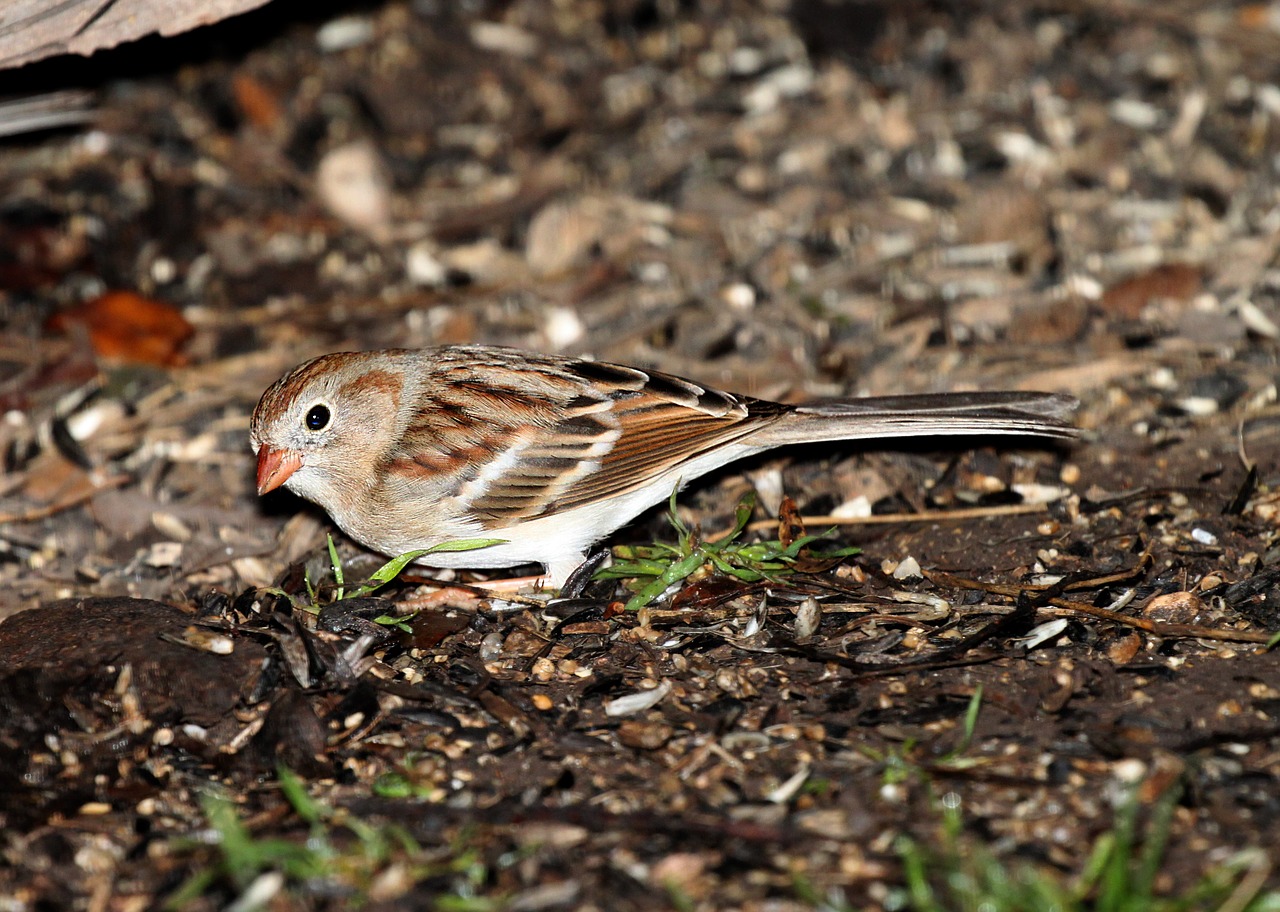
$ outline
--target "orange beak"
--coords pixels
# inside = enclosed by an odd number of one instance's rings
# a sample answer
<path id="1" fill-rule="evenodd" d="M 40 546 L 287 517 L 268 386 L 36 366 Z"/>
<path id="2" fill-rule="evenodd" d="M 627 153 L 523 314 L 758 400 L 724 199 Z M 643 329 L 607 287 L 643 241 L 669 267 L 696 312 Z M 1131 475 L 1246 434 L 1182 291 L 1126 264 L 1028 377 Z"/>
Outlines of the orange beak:
<path id="1" fill-rule="evenodd" d="M 289 477 L 303 465 L 302 455 L 289 450 L 273 449 L 264 443 L 258 448 L 257 471 L 257 492 L 261 496 L 277 488 L 286 482 Z"/>

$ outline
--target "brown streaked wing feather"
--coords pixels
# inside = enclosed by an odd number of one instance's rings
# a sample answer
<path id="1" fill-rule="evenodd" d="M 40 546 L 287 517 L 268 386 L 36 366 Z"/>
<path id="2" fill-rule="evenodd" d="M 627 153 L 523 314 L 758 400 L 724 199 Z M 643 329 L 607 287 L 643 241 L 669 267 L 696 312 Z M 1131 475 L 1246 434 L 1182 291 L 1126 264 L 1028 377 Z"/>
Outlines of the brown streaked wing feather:
<path id="1" fill-rule="evenodd" d="M 579 480 L 592 478 L 599 473 L 601 462 L 618 436 L 619 431 L 606 413 L 575 413 L 553 427 L 528 427 L 516 445 L 520 448 L 512 464 L 486 477 L 483 467 L 476 475 L 475 493 L 468 501 L 469 508 L 479 517 L 486 528 L 501 528 L 517 521 L 535 518 L 555 511 L 571 496 Z"/>
<path id="2" fill-rule="evenodd" d="M 467 364 L 465 372 L 451 364 L 440 365 L 440 382 L 430 397 L 422 397 L 403 431 L 399 445 L 381 466 L 383 474 L 437 481 L 447 494 L 463 488 L 516 444 L 535 439 L 556 421 L 557 403 L 540 394 L 532 394 L 502 383 L 503 375 L 496 372 L 486 384 L 485 363 Z"/>
<path id="3" fill-rule="evenodd" d="M 733 441 L 772 421 L 775 413 L 770 403 L 759 403 L 760 415 L 748 414 L 747 401 L 669 375 L 601 362 L 575 361 L 550 357 L 529 360 L 542 369 L 545 384 L 534 395 L 511 384 L 506 352 L 472 348 L 465 363 L 450 364 L 438 401 L 419 411 L 405 434 L 406 446 L 394 459 L 398 470 L 451 479 L 450 490 L 460 496 L 485 528 L 494 529 L 632 491 L 667 471 L 719 445 Z"/>
<path id="4" fill-rule="evenodd" d="M 556 500 L 555 509 L 563 510 L 625 494 L 643 486 L 664 473 L 720 445 L 742 437 L 772 420 L 768 403 L 754 403 L 761 407 L 759 416 L 748 410 L 748 400 L 661 372 L 646 371 L 642 385 L 620 384 L 612 388 L 610 415 L 620 432 L 598 470 L 580 478 Z M 582 362 L 575 369 L 588 380 L 608 384 L 615 365 Z M 637 371 L 624 368 L 632 378 Z"/>
<path id="5" fill-rule="evenodd" d="M 771 403 L 757 403 L 749 413 L 746 404 L 735 398 L 725 397 L 733 405 L 719 414 L 646 391 L 626 402 L 615 404 L 614 413 L 621 423 L 622 433 L 597 472 L 580 480 L 556 502 L 557 509 L 566 509 L 630 492 L 708 451 L 741 438 L 772 422 L 776 413 Z"/>
<path id="6" fill-rule="evenodd" d="M 496 477 L 468 504 L 487 528 L 493 529 L 630 492 L 650 482 L 654 478 L 712 448 L 749 434 L 760 425 L 743 410 L 717 417 L 682 404 L 640 393 L 605 414 L 574 417 L 552 428 L 529 428 L 515 467 Z M 584 431 L 584 417 L 596 420 L 591 430 Z"/>

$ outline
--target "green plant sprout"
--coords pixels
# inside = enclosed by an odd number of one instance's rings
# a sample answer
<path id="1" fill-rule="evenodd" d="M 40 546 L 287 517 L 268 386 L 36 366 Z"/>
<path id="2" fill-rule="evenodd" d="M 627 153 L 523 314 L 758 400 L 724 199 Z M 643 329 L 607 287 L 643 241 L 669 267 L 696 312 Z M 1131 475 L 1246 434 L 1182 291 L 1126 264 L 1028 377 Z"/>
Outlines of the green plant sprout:
<path id="1" fill-rule="evenodd" d="M 506 543 L 504 539 L 484 538 L 446 541 L 425 549 L 412 550 L 401 554 L 382 565 L 365 582 L 348 594 L 345 590 L 344 573 L 332 534 L 327 535 L 327 546 L 336 587 L 334 601 L 340 601 L 346 598 L 358 598 L 367 596 L 394 580 L 408 564 L 428 554 L 471 551 Z M 313 588 L 308 578 L 307 583 L 308 591 L 315 601 Z"/>
<path id="2" fill-rule="evenodd" d="M 445 541 L 429 548 L 405 552 L 388 561 L 380 567 L 365 581 L 348 593 L 346 589 L 345 573 L 332 534 L 327 536 L 327 548 L 334 585 L 332 598 L 322 602 L 320 592 L 308 573 L 304 579 L 307 595 L 305 603 L 292 594 L 275 587 L 265 590 L 289 600 L 294 607 L 316 615 L 324 604 L 368 596 L 394 580 L 410 563 L 427 554 L 470 551 L 505 543 L 505 539 L 485 538 Z M 405 632 L 411 632 L 406 622 L 412 618 L 381 615 L 373 622 L 386 626 L 393 626 Z"/>
<path id="3" fill-rule="evenodd" d="M 933 761 L 922 763 L 913 758 L 919 743 L 916 738 L 907 738 L 900 744 L 885 750 L 879 750 L 865 745 L 858 748 L 859 752 L 881 766 L 881 780 L 883 785 L 898 785 L 910 782 L 930 783 L 929 773 L 936 771 L 957 771 L 975 768 L 988 762 L 987 758 L 965 755 L 972 743 L 983 699 L 983 687 L 979 684 L 972 694 L 966 709 L 959 743 L 945 754 Z"/>
<path id="4" fill-rule="evenodd" d="M 755 492 L 748 492 L 737 504 L 734 527 L 725 535 L 710 542 L 702 541 L 697 531 L 689 528 L 676 513 L 676 491 L 672 491 L 668 506 L 668 519 L 677 533 L 677 544 L 656 543 L 649 545 L 619 546 L 614 549 L 615 564 L 596 572 L 595 579 L 619 579 L 636 581 L 635 593 L 625 606 L 627 611 L 635 611 L 651 603 L 671 586 L 687 578 L 707 564 L 717 571 L 745 582 L 774 581 L 793 572 L 795 563 L 808 545 L 830 533 L 802 536 L 785 546 L 778 540 L 747 543 L 738 541 L 749 521 L 755 506 Z M 836 550 L 810 554 L 814 559 L 835 560 L 860 553 L 860 549 L 847 547 Z"/>
<path id="5" fill-rule="evenodd" d="M 395 768 L 382 773 L 373 783 L 371 787 L 373 794 L 383 798 L 400 799 L 415 799 L 435 802 L 443 800 L 448 792 L 438 783 L 421 777 L 416 771 L 418 756 L 412 752 L 400 758 Z"/>
<path id="6" fill-rule="evenodd" d="M 477 852 L 463 847 L 445 854 L 422 848 L 404 828 L 395 824 L 373 824 L 343 809 L 329 806 L 308 794 L 305 781 L 283 766 L 278 771 L 281 791 L 297 819 L 308 827 L 305 839 L 256 838 L 240 817 L 231 798 L 211 790 L 201 798 L 202 810 L 211 830 L 218 856 L 212 864 L 192 874 L 165 902 L 165 909 L 182 909 L 221 883 L 244 895 L 260 877 L 273 873 L 283 878 L 284 885 L 303 890 L 338 887 L 351 891 L 356 902 L 368 891 L 377 876 L 394 864 L 403 865 L 411 882 L 444 876 L 453 881 L 458 894 L 436 896 L 436 908 L 489 912 L 501 906 L 501 902 L 474 895 L 487 879 L 487 872 Z M 175 843 L 178 849 L 193 850 L 207 845 L 204 841 L 182 840 Z"/>
<path id="7" fill-rule="evenodd" d="M 886 908 L 930 912 L 1023 912 L 1032 908 L 1062 912 L 1193 912 L 1230 909 L 1242 912 L 1275 912 L 1280 909 L 1280 893 L 1263 890 L 1270 866 L 1263 852 L 1248 848 L 1204 874 L 1194 886 L 1173 898 L 1158 897 L 1155 884 L 1165 855 L 1173 815 L 1182 790 L 1176 787 L 1168 790 L 1152 805 L 1150 819 L 1144 828 L 1138 825 L 1139 802 L 1133 793 L 1118 809 L 1115 826 L 1098 837 L 1081 870 L 1074 877 L 1051 868 L 1002 860 L 987 848 L 965 837 L 958 804 L 943 804 L 941 845 L 930 848 L 905 835 L 898 840 L 897 851 L 903 867 L 903 886 L 891 896 Z"/>
<path id="8" fill-rule="evenodd" d="M 346 814 L 340 822 L 336 812 L 310 798 L 300 777 L 281 767 L 279 773 L 282 792 L 295 814 L 310 827 L 308 837 L 302 842 L 280 838 L 256 838 L 241 819 L 231 799 L 215 791 L 208 792 L 201 797 L 201 808 L 215 836 L 214 843 L 221 856 L 214 864 L 190 876 L 165 904 L 168 909 L 181 908 L 222 880 L 241 893 L 263 874 L 277 872 L 290 882 L 306 883 L 334 876 L 334 863 L 342 854 L 367 876 L 383 866 L 396 848 L 411 853 L 418 851 L 416 843 L 402 829 L 390 827 L 380 830 Z M 348 830 L 356 841 L 356 850 L 340 852 L 330 835 L 330 830 L 338 826 Z M 194 847 L 195 843 L 184 844 L 179 847 Z"/>
<path id="9" fill-rule="evenodd" d="M 1097 837 L 1087 858 L 1074 874 L 1048 866 L 1001 858 L 980 839 L 965 834 L 960 803 L 953 794 L 933 803 L 940 811 L 939 836 L 931 845 L 904 834 L 897 839 L 894 848 L 901 865 L 900 882 L 892 887 L 881 908 L 895 912 L 1154 912 L 1280 912 L 1280 892 L 1265 889 L 1272 866 L 1264 850 L 1248 847 L 1208 870 L 1195 883 L 1175 897 L 1159 896 L 1156 886 L 1164 864 L 1172 822 L 1183 789 L 1177 786 L 1167 790 L 1151 805 L 1146 825 L 1139 824 L 1140 804 L 1134 787 L 1116 809 L 1114 826 Z M 820 912 L 854 912 L 837 887 L 824 894 L 804 870 L 792 872 L 792 891 L 805 906 Z M 946 757 L 953 762 L 969 744 L 980 693 L 970 703 L 964 742 Z M 915 768 L 932 792 L 928 770 Z"/>

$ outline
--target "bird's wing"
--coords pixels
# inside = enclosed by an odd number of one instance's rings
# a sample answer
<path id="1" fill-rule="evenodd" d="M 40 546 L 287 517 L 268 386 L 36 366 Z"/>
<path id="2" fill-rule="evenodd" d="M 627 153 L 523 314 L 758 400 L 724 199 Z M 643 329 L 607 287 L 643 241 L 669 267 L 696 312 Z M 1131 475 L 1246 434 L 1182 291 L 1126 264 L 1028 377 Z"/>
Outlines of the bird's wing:
<path id="1" fill-rule="evenodd" d="M 411 418 L 403 436 L 404 445 L 393 454 L 383 470 L 431 480 L 487 530 L 609 499 L 639 489 L 704 453 L 753 433 L 787 410 L 785 406 L 733 396 L 673 376 L 605 363 L 548 357 L 510 361 L 505 350 L 470 347 L 470 360 L 446 366 Z"/>

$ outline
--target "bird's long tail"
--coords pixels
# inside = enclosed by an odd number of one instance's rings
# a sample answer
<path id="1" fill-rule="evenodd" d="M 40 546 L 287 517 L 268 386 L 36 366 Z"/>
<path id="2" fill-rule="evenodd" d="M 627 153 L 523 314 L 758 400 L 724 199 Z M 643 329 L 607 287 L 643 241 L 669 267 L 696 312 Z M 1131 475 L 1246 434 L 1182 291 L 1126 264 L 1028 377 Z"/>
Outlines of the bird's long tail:
<path id="1" fill-rule="evenodd" d="M 827 440 L 929 436 L 974 435 L 1021 435 L 1070 438 L 1080 435 L 1069 419 L 1079 403 L 1071 396 L 1032 392 L 964 392 L 832 400 L 796 407 L 779 420 L 753 435 L 750 443 L 771 446 Z"/>

